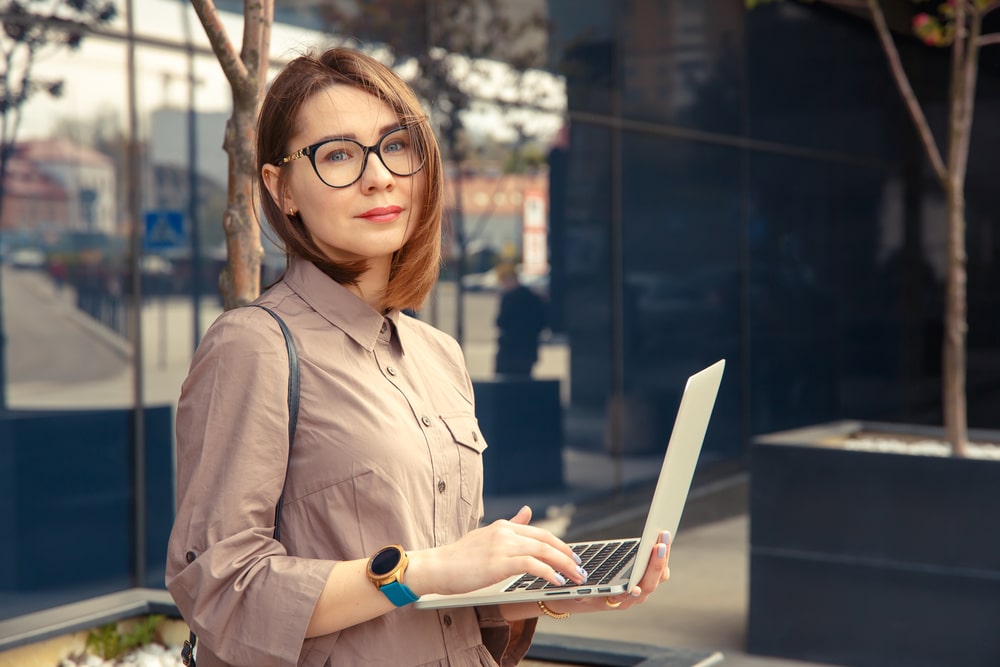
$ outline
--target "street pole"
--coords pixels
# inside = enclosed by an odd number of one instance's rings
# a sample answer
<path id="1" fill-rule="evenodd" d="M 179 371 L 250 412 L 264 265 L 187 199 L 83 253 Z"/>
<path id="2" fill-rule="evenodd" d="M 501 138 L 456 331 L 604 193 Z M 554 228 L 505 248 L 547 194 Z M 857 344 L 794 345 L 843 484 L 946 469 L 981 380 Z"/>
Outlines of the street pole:
<path id="1" fill-rule="evenodd" d="M 196 83 L 194 49 L 191 24 L 187 0 L 181 0 L 183 15 L 183 22 L 188 62 L 188 120 L 187 125 L 188 177 L 188 216 L 191 245 L 193 344 L 192 351 L 196 350 L 200 341 L 201 328 L 200 305 L 202 289 L 201 284 L 202 273 L 198 208 L 197 129 L 197 117 L 195 109 L 195 91 Z"/>
<path id="2" fill-rule="evenodd" d="M 7 342 L 6 329 L 4 320 L 3 277 L 4 266 L 7 262 L 6 258 L 0 261 L 0 414 L 8 409 L 7 390 L 7 367 L 6 362 Z M 8 146 L 7 139 L 7 114 L 4 112 L 0 129 L 0 250 L 3 250 L 3 243 L 4 209 L 3 204 L 6 197 L 6 174 L 8 161 L 12 152 L 12 146 Z"/>
<path id="3" fill-rule="evenodd" d="M 133 18 L 133 0 L 125 0 L 127 36 L 127 85 L 128 131 L 126 182 L 129 227 L 130 271 L 131 275 L 129 319 L 133 350 L 133 434 L 132 480 L 133 498 L 132 506 L 133 568 L 133 586 L 139 588 L 146 587 L 146 463 L 143 376 L 144 363 L 142 339 L 142 274 L 140 268 L 140 256 L 142 252 L 142 211 L 139 145 L 136 94 L 135 36 Z"/>

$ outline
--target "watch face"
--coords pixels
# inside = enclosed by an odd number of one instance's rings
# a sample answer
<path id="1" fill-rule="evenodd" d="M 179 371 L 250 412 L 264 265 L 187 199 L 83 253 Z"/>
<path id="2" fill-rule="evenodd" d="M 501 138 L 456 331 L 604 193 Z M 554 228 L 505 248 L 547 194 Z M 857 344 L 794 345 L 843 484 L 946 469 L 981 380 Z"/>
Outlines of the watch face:
<path id="1" fill-rule="evenodd" d="M 390 547 L 384 549 L 376 554 L 372 559 L 370 568 L 372 573 L 377 576 L 385 575 L 391 572 L 399 564 L 401 557 L 401 553 L 395 548 Z"/>

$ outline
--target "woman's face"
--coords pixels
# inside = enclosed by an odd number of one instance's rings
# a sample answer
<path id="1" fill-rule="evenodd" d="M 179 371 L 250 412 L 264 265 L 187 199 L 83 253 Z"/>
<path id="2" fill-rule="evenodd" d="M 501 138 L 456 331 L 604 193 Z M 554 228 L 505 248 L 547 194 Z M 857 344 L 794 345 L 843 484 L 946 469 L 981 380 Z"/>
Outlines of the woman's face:
<path id="1" fill-rule="evenodd" d="M 425 176 L 422 170 L 410 176 L 398 176 L 389 171 L 372 149 L 359 179 L 347 187 L 335 188 L 327 186 L 317 175 L 308 156 L 303 156 L 280 167 L 264 166 L 265 182 L 276 202 L 283 203 L 278 188 L 278 169 L 288 170 L 284 182 L 284 210 L 296 209 L 315 243 L 333 261 L 367 260 L 370 266 L 382 263 L 387 267 L 393 256 L 412 235 L 418 223 L 425 189 Z M 289 152 L 332 138 L 351 138 L 365 146 L 373 146 L 388 132 L 400 126 L 400 121 L 390 106 L 367 92 L 345 85 L 334 85 L 313 95 L 301 107 L 296 125 L 297 130 L 290 141 Z M 361 148 L 345 142 L 350 151 L 318 150 L 316 162 L 324 171 L 323 162 L 336 163 L 352 159 L 357 162 Z M 389 138 L 381 146 L 390 163 L 389 153 L 404 149 Z M 342 182 L 348 182 L 358 175 L 355 168 Z"/>

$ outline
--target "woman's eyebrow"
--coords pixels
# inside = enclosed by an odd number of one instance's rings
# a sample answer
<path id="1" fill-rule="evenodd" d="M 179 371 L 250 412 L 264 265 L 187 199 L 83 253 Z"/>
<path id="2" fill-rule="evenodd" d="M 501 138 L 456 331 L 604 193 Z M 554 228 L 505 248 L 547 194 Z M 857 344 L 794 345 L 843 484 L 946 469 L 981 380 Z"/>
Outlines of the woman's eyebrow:
<path id="1" fill-rule="evenodd" d="M 350 139 L 363 144 L 356 133 L 350 132 L 343 132 L 341 133 L 332 133 L 319 140 L 319 142 L 335 139 Z M 382 126 L 378 131 L 378 138 L 380 138 L 390 131 L 404 127 L 402 123 L 397 121 L 393 123 Z"/>

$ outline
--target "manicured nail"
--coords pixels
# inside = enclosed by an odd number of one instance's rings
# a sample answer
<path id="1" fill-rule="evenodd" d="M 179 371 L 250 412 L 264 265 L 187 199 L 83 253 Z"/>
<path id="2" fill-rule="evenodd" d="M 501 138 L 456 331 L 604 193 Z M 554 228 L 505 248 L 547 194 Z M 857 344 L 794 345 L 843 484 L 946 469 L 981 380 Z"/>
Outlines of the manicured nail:
<path id="1" fill-rule="evenodd" d="M 582 578 L 582 583 L 586 583 L 589 576 L 585 569 L 578 565 L 577 570 L 579 574 Z"/>
<path id="2" fill-rule="evenodd" d="M 573 553 L 573 557 L 577 565 L 582 565 L 582 560 L 578 554 L 574 552 Z"/>
<path id="3" fill-rule="evenodd" d="M 670 544 L 671 536 L 671 535 L 670 531 L 663 531 L 661 535 L 661 542 L 664 544 Z"/>
<path id="4" fill-rule="evenodd" d="M 660 559 L 664 559 L 666 556 L 667 548 L 666 544 L 660 543 L 657 548 L 657 557 Z"/>
<path id="5" fill-rule="evenodd" d="M 633 597 L 638 597 L 640 596 L 642 592 L 640 587 L 637 586 L 630 591 L 630 596 Z"/>

